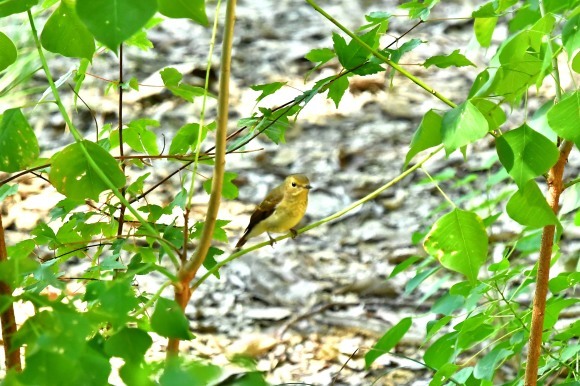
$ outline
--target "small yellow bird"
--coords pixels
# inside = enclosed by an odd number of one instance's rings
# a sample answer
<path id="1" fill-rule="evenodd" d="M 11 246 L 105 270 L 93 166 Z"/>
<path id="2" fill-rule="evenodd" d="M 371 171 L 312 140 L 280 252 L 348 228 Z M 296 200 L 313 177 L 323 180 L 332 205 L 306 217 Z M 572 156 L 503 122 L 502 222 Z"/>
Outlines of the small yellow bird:
<path id="1" fill-rule="evenodd" d="M 283 233 L 290 230 L 295 238 L 296 230 L 292 228 L 297 225 L 303 217 L 307 208 L 308 198 L 308 192 L 311 187 L 309 183 L 309 179 L 304 175 L 300 174 L 288 175 L 283 183 L 273 189 L 259 205 L 255 209 L 250 218 L 250 222 L 235 248 L 239 250 L 249 239 L 266 232 L 273 246 L 274 242 L 269 232 L 276 233 Z"/>

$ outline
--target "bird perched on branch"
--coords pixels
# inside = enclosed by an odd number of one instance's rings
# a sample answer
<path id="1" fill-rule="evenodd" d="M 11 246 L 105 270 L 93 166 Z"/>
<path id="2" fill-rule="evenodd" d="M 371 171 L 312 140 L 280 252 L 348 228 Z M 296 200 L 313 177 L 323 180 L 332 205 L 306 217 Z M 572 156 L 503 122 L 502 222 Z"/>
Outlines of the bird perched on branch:
<path id="1" fill-rule="evenodd" d="M 303 217 L 307 208 L 308 198 L 308 193 L 311 188 L 309 180 L 305 175 L 300 174 L 288 175 L 283 183 L 273 189 L 259 205 L 255 209 L 250 218 L 250 222 L 235 248 L 239 250 L 249 239 L 266 232 L 270 240 L 271 245 L 275 244 L 270 233 L 283 233 L 287 231 L 291 231 L 294 239 L 296 235 L 296 230 L 292 228 L 297 225 Z"/>

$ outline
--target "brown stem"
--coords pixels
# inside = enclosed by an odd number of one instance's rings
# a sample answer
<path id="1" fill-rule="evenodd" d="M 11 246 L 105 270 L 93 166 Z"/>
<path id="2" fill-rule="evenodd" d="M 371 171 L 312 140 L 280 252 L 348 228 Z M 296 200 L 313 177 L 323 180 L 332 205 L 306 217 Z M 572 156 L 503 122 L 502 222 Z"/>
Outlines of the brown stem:
<path id="1" fill-rule="evenodd" d="M 219 92 L 218 99 L 218 114 L 215 144 L 215 159 L 211 192 L 203 230 L 198 245 L 191 258 L 183 264 L 178 275 L 180 281 L 175 286 L 175 300 L 184 311 L 191 296 L 192 291 L 189 285 L 205 259 L 211 243 L 221 200 L 225 163 L 229 102 L 229 85 L 231 69 L 231 59 L 235 18 L 235 12 L 236 0 L 227 1 L 221 59 Z M 170 338 L 168 344 L 167 357 L 178 356 L 180 339 Z"/>
<path id="2" fill-rule="evenodd" d="M 14 348 L 12 344 L 12 339 L 17 332 L 17 328 L 13 304 L 11 303 L 6 310 L 0 314 L 0 320 L 2 328 L 2 335 L 5 357 L 5 361 L 6 369 L 13 369 L 17 371 L 21 371 L 20 348 Z M 2 223 L 2 217 L 0 212 L 0 261 L 8 261 L 4 229 Z M 0 281 L 0 296 L 12 297 L 12 289 L 9 284 L 3 281 Z"/>
<path id="3" fill-rule="evenodd" d="M 536 386 L 537 382 L 538 367 L 541 351 L 543 329 L 551 261 L 552 251 L 554 242 L 555 228 L 554 224 L 544 227 L 542 238 L 538 266 L 536 284 L 532 313 L 532 321 L 530 331 L 529 346 L 527 358 L 527 364 L 525 376 L 525 386 Z M 563 175 L 568 156 L 574 144 L 569 141 L 564 141 L 560 149 L 560 155 L 558 161 L 550 170 L 548 174 L 548 202 L 553 211 L 557 214 L 559 209 L 559 198 L 564 186 L 563 183 Z"/>
<path id="4" fill-rule="evenodd" d="M 123 128 L 123 80 L 123 45 L 121 44 L 119 48 L 119 88 L 118 111 L 118 120 L 119 140 L 121 163 L 121 168 L 124 174 L 125 172 L 125 162 L 122 160 L 124 156 Z M 118 222 L 118 227 L 117 234 L 120 235 L 122 234 L 125 216 L 126 207 L 121 201 Z M 125 197 L 127 187 L 123 186 L 120 193 Z"/>

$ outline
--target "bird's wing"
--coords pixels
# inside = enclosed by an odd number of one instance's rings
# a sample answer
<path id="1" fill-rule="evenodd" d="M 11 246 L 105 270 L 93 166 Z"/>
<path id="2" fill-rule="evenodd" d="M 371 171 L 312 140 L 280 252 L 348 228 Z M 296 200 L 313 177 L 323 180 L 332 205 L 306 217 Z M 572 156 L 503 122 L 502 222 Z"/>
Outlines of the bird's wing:
<path id="1" fill-rule="evenodd" d="M 270 192 L 262 202 L 257 206 L 255 210 L 252 214 L 250 218 L 249 224 L 245 232 L 247 233 L 257 224 L 267 218 L 273 214 L 276 208 L 283 198 L 283 190 L 277 188 Z"/>

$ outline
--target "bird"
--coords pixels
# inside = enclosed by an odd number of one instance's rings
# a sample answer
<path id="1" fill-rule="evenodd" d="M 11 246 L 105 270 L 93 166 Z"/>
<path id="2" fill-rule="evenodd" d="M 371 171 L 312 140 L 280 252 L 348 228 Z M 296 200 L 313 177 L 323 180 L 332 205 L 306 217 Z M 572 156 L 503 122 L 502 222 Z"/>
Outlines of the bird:
<path id="1" fill-rule="evenodd" d="M 270 240 L 270 245 L 273 246 L 274 240 L 269 233 L 283 233 L 290 230 L 294 239 L 297 234 L 294 228 L 301 220 L 305 214 L 308 202 L 308 193 L 311 187 L 308 177 L 302 174 L 293 174 L 286 177 L 283 183 L 279 185 L 269 192 L 263 201 L 256 207 L 251 216 L 249 223 L 242 236 L 236 244 L 235 249 L 240 249 L 249 239 L 266 232 Z"/>

